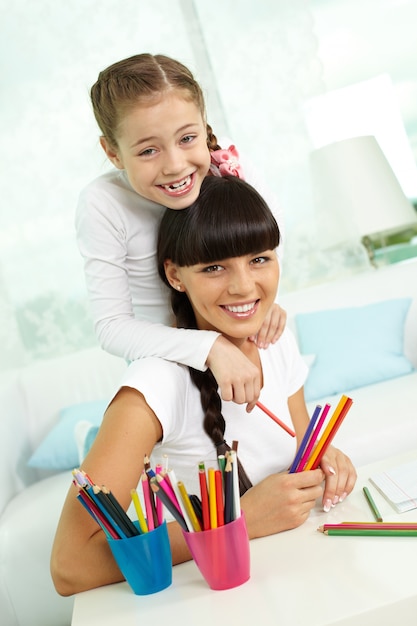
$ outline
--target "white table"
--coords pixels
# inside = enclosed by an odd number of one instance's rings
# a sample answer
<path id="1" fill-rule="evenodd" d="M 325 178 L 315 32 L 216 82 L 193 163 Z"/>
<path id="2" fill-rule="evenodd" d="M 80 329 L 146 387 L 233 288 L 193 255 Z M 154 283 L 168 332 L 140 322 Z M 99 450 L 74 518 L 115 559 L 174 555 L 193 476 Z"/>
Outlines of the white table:
<path id="1" fill-rule="evenodd" d="M 334 523 L 345 521 L 375 521 L 362 493 L 362 486 L 368 485 L 385 521 L 417 521 L 417 510 L 398 515 L 367 481 L 370 474 L 417 457 L 417 449 L 414 454 L 405 455 L 361 468 L 358 472 L 358 480 L 355 490 L 344 503 L 338 505 L 326 515 L 318 506 L 302 527 L 272 536 L 251 541 L 251 578 L 247 583 L 235 589 L 224 591 L 213 591 L 208 588 L 194 562 L 174 566 L 172 587 L 151 596 L 135 596 L 126 583 L 115 584 L 78 594 L 75 598 L 72 626 L 138 626 L 142 624 L 151 624 L 212 626 L 226 622 L 242 626 L 250 625 L 309 626 L 417 626 L 417 537 L 345 537 L 325 536 L 317 531 L 317 527 L 325 522 Z"/>

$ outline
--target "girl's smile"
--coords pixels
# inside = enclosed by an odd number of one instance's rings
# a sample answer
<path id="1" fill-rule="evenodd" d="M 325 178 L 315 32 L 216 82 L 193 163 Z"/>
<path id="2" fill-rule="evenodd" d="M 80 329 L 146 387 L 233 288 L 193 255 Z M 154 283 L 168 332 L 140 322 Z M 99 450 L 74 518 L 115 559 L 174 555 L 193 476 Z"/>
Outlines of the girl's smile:
<path id="1" fill-rule="evenodd" d="M 189 193 L 192 188 L 193 188 L 196 176 L 194 171 L 192 174 L 179 181 L 172 182 L 168 184 L 164 184 L 160 185 L 161 189 L 170 196 L 174 196 L 179 197 Z"/>

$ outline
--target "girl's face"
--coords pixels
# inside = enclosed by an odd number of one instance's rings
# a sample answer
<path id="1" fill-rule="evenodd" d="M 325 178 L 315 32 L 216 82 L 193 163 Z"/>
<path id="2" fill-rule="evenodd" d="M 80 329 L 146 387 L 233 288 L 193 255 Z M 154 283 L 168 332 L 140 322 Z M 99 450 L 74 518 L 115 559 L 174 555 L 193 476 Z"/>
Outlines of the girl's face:
<path id="1" fill-rule="evenodd" d="M 130 183 L 136 192 L 148 199 L 172 209 L 183 209 L 192 204 L 198 197 L 201 184 L 209 169 L 210 155 L 206 141 L 207 139 L 206 125 L 198 108 L 193 102 L 186 100 L 180 91 L 172 91 L 149 103 L 139 105 L 127 113 L 120 125 L 117 137 L 118 143 L 117 151 L 113 150 L 102 137 L 101 144 L 110 160 L 118 169 L 125 169 Z"/>
<path id="2" fill-rule="evenodd" d="M 192 304 L 199 329 L 219 331 L 237 345 L 241 345 L 248 337 L 257 333 L 276 296 L 279 277 L 279 266 L 275 250 L 267 250 L 255 255 L 248 255 L 226 259 L 215 263 L 194 265 L 187 267 L 178 267 L 170 261 L 166 261 L 165 270 L 170 283 L 175 289 L 179 285 L 187 294 Z"/>

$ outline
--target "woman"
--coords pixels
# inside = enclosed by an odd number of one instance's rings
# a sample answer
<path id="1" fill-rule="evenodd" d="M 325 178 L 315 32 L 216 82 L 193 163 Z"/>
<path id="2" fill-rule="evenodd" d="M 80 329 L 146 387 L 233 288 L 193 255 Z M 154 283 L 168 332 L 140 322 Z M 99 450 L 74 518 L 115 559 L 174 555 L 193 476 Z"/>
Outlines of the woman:
<path id="1" fill-rule="evenodd" d="M 278 226 L 265 202 L 251 186 L 236 177 L 208 177 L 203 182 L 199 198 L 188 210 L 166 212 L 160 226 L 158 246 L 159 273 L 171 289 L 173 310 L 179 327 L 219 331 L 244 353 L 259 370 L 263 382 L 262 401 L 296 431 L 296 441 L 258 410 L 248 414 L 243 406 L 230 402 L 221 402 L 211 370 L 202 372 L 157 358 L 140 359 L 130 365 L 118 392 L 107 409 L 100 431 L 82 467 L 99 484 L 106 484 L 127 510 L 131 489 L 138 484 L 144 466 L 143 457 L 149 453 L 154 464 L 166 454 L 178 480 L 182 480 L 190 493 L 196 492 L 198 463 L 204 459 L 206 466 L 215 465 L 217 457 L 232 440 L 238 440 L 241 466 L 241 505 L 251 539 L 297 527 L 305 521 L 320 496 L 326 509 L 344 499 L 353 489 L 356 476 L 351 461 L 341 452 L 330 446 L 317 470 L 290 474 L 286 472 L 309 421 L 303 394 L 306 369 L 290 331 L 286 329 L 277 343 L 263 352 L 249 339 L 274 300 L 278 286 L 279 268 L 276 252 L 279 241 Z M 76 500 L 76 489 L 72 488 L 66 500 L 55 540 L 52 557 L 52 576 L 58 592 L 67 595 L 122 579 L 103 534 Z M 190 558 L 178 523 L 172 522 L 168 525 L 174 565 Z"/>

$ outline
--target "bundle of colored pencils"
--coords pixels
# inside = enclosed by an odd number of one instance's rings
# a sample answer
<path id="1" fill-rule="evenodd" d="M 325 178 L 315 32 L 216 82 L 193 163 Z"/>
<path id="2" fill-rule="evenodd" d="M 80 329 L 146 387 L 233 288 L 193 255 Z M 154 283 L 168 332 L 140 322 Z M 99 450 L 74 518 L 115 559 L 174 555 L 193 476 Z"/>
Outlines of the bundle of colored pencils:
<path id="1" fill-rule="evenodd" d="M 200 462 L 198 468 L 200 494 L 189 495 L 183 482 L 176 480 L 175 474 L 172 469 L 160 474 L 155 473 L 149 468 L 145 470 L 147 474 L 151 474 L 150 487 L 157 500 L 161 501 L 186 532 L 197 532 L 221 526 L 234 520 L 241 515 L 239 492 L 236 451 L 232 450 L 225 455 L 218 457 L 218 468 L 210 468 L 206 471 L 204 462 Z M 146 504 L 149 498 L 145 497 L 145 506 L 151 510 L 152 503 Z"/>
<path id="2" fill-rule="evenodd" d="M 345 522 L 338 524 L 325 524 L 316 529 L 326 535 L 347 536 L 409 536 L 417 536 L 417 523 L 393 522 Z"/>
<path id="3" fill-rule="evenodd" d="M 308 426 L 289 471 L 290 473 L 313 470 L 319 467 L 320 462 L 328 447 L 331 443 L 353 403 L 352 399 L 343 394 L 333 414 L 329 420 L 321 436 L 319 436 L 331 407 L 328 403 L 323 408 L 319 405 L 316 406 Z"/>
<path id="4" fill-rule="evenodd" d="M 74 479 L 73 482 L 78 487 L 79 491 L 77 498 L 93 518 L 100 526 L 108 538 L 117 539 L 131 537 L 139 534 L 139 530 L 126 513 L 109 489 L 96 485 L 85 473 L 78 469 L 72 471 Z"/>

